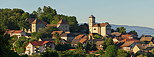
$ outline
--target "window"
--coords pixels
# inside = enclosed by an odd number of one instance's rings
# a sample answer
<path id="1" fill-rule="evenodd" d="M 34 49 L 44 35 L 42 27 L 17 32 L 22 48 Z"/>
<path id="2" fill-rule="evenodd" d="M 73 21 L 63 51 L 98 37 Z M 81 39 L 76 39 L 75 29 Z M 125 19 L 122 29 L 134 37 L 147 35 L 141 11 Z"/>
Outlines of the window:
<path id="1" fill-rule="evenodd" d="M 96 28 L 93 29 L 96 30 Z"/>

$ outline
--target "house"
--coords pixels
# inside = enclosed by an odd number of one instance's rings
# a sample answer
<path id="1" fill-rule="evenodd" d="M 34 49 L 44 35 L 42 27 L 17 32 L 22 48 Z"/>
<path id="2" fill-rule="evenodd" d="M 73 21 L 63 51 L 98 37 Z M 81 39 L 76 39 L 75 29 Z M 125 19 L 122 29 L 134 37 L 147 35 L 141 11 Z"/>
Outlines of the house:
<path id="1" fill-rule="evenodd" d="M 74 46 L 75 46 L 79 43 L 85 44 L 88 39 L 88 36 L 86 35 L 81 34 L 83 35 L 79 35 L 74 38 L 71 43 L 73 47 Z"/>
<path id="2" fill-rule="evenodd" d="M 103 50 L 103 45 L 102 45 L 104 42 L 104 40 L 99 40 L 101 41 L 96 41 L 95 43 L 98 50 Z"/>
<path id="3" fill-rule="evenodd" d="M 127 40 L 124 38 L 119 37 L 115 37 L 111 40 L 113 40 L 113 42 L 123 42 Z"/>
<path id="4" fill-rule="evenodd" d="M 143 52 L 145 50 L 143 49 L 147 49 L 145 47 L 140 44 L 138 44 L 134 46 L 132 50 L 132 52 L 137 53 L 138 51 Z"/>
<path id="5" fill-rule="evenodd" d="M 33 41 L 35 42 L 30 42 L 26 47 L 25 54 L 30 55 L 38 53 L 46 52 L 44 51 L 48 48 L 51 48 L 53 51 L 55 48 L 55 46 L 53 41 Z"/>
<path id="6" fill-rule="evenodd" d="M 47 23 L 43 21 L 38 19 L 31 18 L 27 20 L 29 22 L 30 26 L 28 27 L 31 29 L 24 29 L 22 30 L 28 33 L 39 32 L 40 27 L 41 28 L 45 28 L 45 26 Z"/>
<path id="7" fill-rule="evenodd" d="M 142 34 L 140 41 L 149 41 L 149 42 L 153 40 L 152 37 L 153 36 L 143 36 Z"/>
<path id="8" fill-rule="evenodd" d="M 55 39 L 56 38 L 54 34 L 58 33 L 58 34 L 61 38 L 62 39 L 67 40 L 65 41 L 71 42 L 72 41 L 74 37 L 70 34 L 68 33 L 63 32 L 65 31 L 54 31 L 50 34 L 52 34 L 52 38 Z"/>
<path id="9" fill-rule="evenodd" d="M 128 34 L 121 35 L 122 38 L 133 39 L 133 35 L 129 34 Z"/>
<path id="10" fill-rule="evenodd" d="M 97 23 L 99 24 L 95 23 L 95 18 L 92 14 L 89 18 L 89 33 L 97 33 L 103 36 L 107 36 L 111 34 L 111 27 L 109 23 Z"/>
<path id="11" fill-rule="evenodd" d="M 123 42 L 125 43 L 120 46 L 123 50 L 128 51 L 132 50 L 131 49 L 131 45 L 135 43 L 134 41 L 125 41 L 127 42 Z"/>
<path id="12" fill-rule="evenodd" d="M 122 34 L 118 32 L 114 32 L 110 34 L 115 37 L 118 37 Z"/>
<path id="13" fill-rule="evenodd" d="M 26 33 L 24 31 L 20 30 L 7 30 L 6 29 L 5 34 L 9 34 L 11 38 L 11 36 L 17 36 L 18 38 L 24 36 L 26 36 Z"/>
<path id="14" fill-rule="evenodd" d="M 45 25 L 48 27 L 49 26 L 57 27 L 60 31 L 63 31 L 67 33 L 70 33 L 69 29 L 69 25 L 67 21 L 63 19 L 62 19 L 56 24 L 49 24 Z"/>

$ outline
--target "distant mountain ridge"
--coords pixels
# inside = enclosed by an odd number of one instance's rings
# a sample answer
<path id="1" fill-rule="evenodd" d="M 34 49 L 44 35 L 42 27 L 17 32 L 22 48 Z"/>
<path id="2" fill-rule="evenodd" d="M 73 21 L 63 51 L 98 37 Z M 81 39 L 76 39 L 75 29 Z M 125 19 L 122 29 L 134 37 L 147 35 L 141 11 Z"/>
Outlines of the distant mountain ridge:
<path id="1" fill-rule="evenodd" d="M 115 29 L 119 27 L 125 27 L 127 32 L 134 30 L 137 31 L 139 36 L 144 35 L 153 35 L 154 37 L 154 29 L 152 28 L 147 27 L 135 26 L 122 25 L 118 25 L 112 24 L 111 23 L 112 29 Z"/>

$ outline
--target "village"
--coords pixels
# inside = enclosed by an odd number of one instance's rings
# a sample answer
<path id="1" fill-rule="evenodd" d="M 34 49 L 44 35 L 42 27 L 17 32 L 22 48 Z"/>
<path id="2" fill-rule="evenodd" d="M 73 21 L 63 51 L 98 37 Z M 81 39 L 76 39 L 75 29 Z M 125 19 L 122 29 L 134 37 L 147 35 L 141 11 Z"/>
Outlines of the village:
<path id="1" fill-rule="evenodd" d="M 82 29 L 83 33 L 78 32 L 74 32 L 76 33 L 69 31 L 71 30 L 67 20 L 63 19 L 61 19 L 55 24 L 48 24 L 42 20 L 33 18 L 30 18 L 27 20 L 30 25 L 29 27 L 31 28 L 27 29 L 24 28 L 20 30 L 13 30 L 7 29 L 4 34 L 9 34 L 11 38 L 12 37 L 16 37 L 17 39 L 24 38 L 28 39 L 35 38 L 37 38 L 36 39 L 30 42 L 24 43 L 20 45 L 25 45 L 24 49 L 25 50 L 18 54 L 22 55 L 25 54 L 26 54 L 30 56 L 36 54 L 40 54 L 48 51 L 47 50 L 58 50 L 63 51 L 63 49 L 65 47 L 64 51 L 67 50 L 73 51 L 74 50 L 80 49 L 86 51 L 86 53 L 90 54 L 94 54 L 96 56 L 105 55 L 106 53 L 105 52 L 111 51 L 109 50 L 107 51 L 109 45 L 114 45 L 118 48 L 116 49 L 124 50 L 124 52 L 130 54 L 128 57 L 132 57 L 136 56 L 135 54 L 149 53 L 153 53 L 154 51 L 154 37 L 153 37 L 150 35 L 146 35 L 138 36 L 137 32 L 134 31 L 126 32 L 126 28 L 122 27 L 117 28 L 117 30 L 113 30 L 108 22 L 102 23 L 98 23 L 94 21 L 97 20 L 93 15 L 90 15 L 90 16 L 86 18 L 89 20 L 88 26 L 86 26 L 84 27 L 88 29 Z M 40 38 L 33 37 L 33 33 L 38 32 L 40 32 L 40 29 L 44 29 L 47 27 L 51 27 L 56 30 L 51 31 L 45 30 L 49 32 L 52 34 L 48 34 L 53 38 L 49 38 L 39 37 Z M 65 44 L 70 44 L 72 48 L 68 48 L 69 45 L 66 45 L 63 47 L 61 46 L 56 46 L 60 44 L 62 45 Z M 15 47 L 11 49 L 15 51 L 16 52 L 18 52 Z M 88 33 L 84 33 L 85 30 L 88 30 Z M 102 51 L 102 53 L 97 52 L 99 51 Z M 61 47 L 63 48 L 59 48 L 60 47 Z M 86 48 L 81 48 L 84 47 Z M 105 54 L 103 54 L 104 52 Z M 113 56 L 115 56 L 114 54 Z M 55 29 L 56 28 L 58 29 Z M 74 47 L 76 48 L 73 48 Z"/>

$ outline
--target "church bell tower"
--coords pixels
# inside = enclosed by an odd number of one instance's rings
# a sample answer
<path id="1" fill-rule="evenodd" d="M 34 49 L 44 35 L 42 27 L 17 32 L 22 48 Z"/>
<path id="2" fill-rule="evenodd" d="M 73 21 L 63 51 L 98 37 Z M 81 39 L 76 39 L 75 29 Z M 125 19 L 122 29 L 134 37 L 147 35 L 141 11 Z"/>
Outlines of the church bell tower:
<path id="1" fill-rule="evenodd" d="M 89 33 L 93 32 L 92 31 L 92 27 L 95 23 L 95 18 L 92 14 L 89 18 Z"/>

